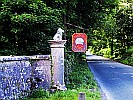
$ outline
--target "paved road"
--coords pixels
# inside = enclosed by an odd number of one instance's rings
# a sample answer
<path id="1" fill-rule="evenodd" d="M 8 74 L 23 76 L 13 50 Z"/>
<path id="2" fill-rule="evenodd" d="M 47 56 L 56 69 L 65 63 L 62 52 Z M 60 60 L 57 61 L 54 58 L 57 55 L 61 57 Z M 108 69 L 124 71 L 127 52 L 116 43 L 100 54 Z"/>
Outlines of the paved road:
<path id="1" fill-rule="evenodd" d="M 97 81 L 102 92 L 101 91 L 102 95 L 102 99 L 105 100 L 133 100 L 133 66 L 130 66 L 126 65 L 116 62 L 112 61 L 108 59 L 102 58 L 104 57 L 97 56 L 91 55 L 93 56 L 87 56 L 88 62 L 89 67 L 93 73 L 96 80 Z"/>

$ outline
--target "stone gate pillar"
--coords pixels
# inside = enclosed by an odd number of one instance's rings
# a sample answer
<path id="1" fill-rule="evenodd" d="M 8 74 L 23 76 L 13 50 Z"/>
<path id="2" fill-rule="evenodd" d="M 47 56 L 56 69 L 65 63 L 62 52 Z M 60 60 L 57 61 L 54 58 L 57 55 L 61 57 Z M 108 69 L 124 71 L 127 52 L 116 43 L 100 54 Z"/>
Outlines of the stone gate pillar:
<path id="1" fill-rule="evenodd" d="M 64 44 L 65 44 L 67 40 L 50 40 L 48 41 L 49 43 L 51 48 L 51 52 L 53 67 L 53 77 L 52 78 L 54 83 L 53 86 L 56 87 L 57 87 L 57 89 L 61 90 L 65 90 L 66 89 L 64 81 L 64 46 L 65 48 Z"/>

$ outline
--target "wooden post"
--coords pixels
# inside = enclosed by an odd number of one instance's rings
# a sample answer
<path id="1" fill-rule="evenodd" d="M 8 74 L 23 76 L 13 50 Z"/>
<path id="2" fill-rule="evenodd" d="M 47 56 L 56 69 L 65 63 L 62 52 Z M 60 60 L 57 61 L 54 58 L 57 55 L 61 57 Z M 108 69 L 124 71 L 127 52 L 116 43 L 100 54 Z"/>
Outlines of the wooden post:
<path id="1" fill-rule="evenodd" d="M 86 100 L 85 93 L 83 92 L 79 92 L 78 100 Z"/>

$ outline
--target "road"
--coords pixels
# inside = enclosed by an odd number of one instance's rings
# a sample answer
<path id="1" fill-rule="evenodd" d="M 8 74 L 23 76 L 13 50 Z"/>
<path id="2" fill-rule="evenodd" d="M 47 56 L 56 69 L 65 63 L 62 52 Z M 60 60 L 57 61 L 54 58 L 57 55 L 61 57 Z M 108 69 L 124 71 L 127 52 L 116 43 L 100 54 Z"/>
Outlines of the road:
<path id="1" fill-rule="evenodd" d="M 102 100 L 133 100 L 133 66 L 130 66 L 126 65 L 113 61 L 110 60 L 99 56 L 91 55 L 93 56 L 88 56 L 87 55 L 88 65 L 94 75 L 95 78 L 100 88 L 102 96 Z"/>

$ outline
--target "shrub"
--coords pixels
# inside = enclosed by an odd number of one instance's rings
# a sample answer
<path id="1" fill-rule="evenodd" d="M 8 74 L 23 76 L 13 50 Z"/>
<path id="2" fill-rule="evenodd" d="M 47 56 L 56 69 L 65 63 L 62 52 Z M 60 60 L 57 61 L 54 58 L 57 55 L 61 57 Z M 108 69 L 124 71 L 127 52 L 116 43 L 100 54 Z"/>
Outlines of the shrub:
<path id="1" fill-rule="evenodd" d="M 111 56 L 111 49 L 109 48 L 106 48 L 102 49 L 98 52 L 95 54 L 101 55 L 105 57 L 110 58 Z"/>
<path id="2" fill-rule="evenodd" d="M 123 55 L 122 60 L 121 62 L 125 64 L 132 65 L 133 67 L 133 46 L 131 46 L 131 47 L 127 49 L 125 54 Z"/>
<path id="3" fill-rule="evenodd" d="M 49 91 L 45 91 L 44 89 L 40 88 L 41 89 L 36 89 L 32 91 L 29 97 L 31 98 L 35 98 L 46 97 L 46 98 L 50 97 L 50 95 Z"/>

